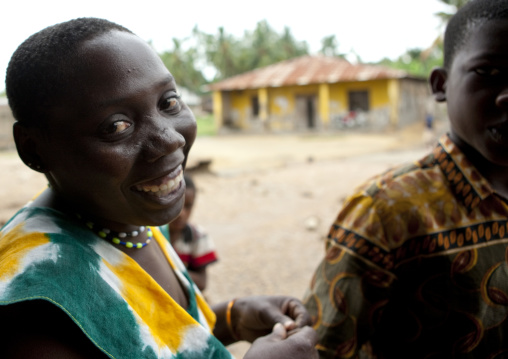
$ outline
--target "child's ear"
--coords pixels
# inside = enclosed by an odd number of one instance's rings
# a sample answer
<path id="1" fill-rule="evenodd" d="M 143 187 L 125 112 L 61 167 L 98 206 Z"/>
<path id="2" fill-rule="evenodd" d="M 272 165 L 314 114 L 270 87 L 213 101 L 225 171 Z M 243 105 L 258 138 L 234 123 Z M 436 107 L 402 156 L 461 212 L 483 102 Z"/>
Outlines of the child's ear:
<path id="1" fill-rule="evenodd" d="M 430 75 L 429 80 L 432 92 L 436 101 L 439 102 L 446 102 L 446 93 L 447 71 L 443 68 L 436 68 L 432 70 Z"/>
<path id="2" fill-rule="evenodd" d="M 35 136 L 36 129 L 29 127 L 23 125 L 17 122 L 13 126 L 13 134 L 16 146 L 17 151 L 21 159 L 27 166 L 33 170 L 43 173 L 46 171 L 45 167 L 41 157 L 40 157 L 37 149 L 39 143 Z"/>

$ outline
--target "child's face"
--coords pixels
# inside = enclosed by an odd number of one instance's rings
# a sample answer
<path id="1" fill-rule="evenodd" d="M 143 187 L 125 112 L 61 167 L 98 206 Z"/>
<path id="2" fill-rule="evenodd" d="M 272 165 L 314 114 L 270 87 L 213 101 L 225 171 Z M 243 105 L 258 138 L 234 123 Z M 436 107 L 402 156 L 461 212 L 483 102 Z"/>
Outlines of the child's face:
<path id="1" fill-rule="evenodd" d="M 47 138 L 39 148 L 44 165 L 48 169 L 47 176 L 56 192 L 75 205 L 75 210 L 94 215 L 113 229 L 120 230 L 128 225 L 162 225 L 177 216 L 182 207 L 184 199 L 184 186 L 180 177 L 186 157 L 195 137 L 196 123 L 192 113 L 177 96 L 175 82 L 155 52 L 139 38 L 129 33 L 113 31 L 83 43 L 78 54 L 80 60 L 76 67 L 65 98 L 51 110 Z"/>
<path id="2" fill-rule="evenodd" d="M 488 161 L 499 166 L 508 166 L 508 101 L 508 21 L 502 20 L 493 20 L 477 26 L 473 29 L 469 40 L 457 53 L 441 89 L 441 95 L 445 94 L 451 126 L 451 134 L 474 148 Z"/>
<path id="3" fill-rule="evenodd" d="M 185 194 L 185 200 L 184 205 L 182 211 L 178 217 L 170 223 L 170 228 L 173 230 L 180 231 L 184 229 L 189 219 L 194 205 L 195 197 L 195 191 L 192 189 L 186 189 Z"/>

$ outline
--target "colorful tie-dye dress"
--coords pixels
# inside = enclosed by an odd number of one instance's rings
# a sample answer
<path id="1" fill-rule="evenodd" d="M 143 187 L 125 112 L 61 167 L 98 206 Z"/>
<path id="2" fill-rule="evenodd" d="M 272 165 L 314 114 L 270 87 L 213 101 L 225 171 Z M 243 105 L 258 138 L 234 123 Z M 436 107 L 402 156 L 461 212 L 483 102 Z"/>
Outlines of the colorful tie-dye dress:
<path id="1" fill-rule="evenodd" d="M 97 237 L 84 226 L 61 213 L 47 208 L 26 207 L 20 210 L 0 231 L 0 306 L 37 299 L 49 301 L 67 313 L 93 343 L 111 358 L 179 358 L 232 358 L 231 353 L 211 334 L 215 321 L 215 316 L 189 278 L 184 267 L 171 247 L 157 229 L 153 228 L 154 238 L 162 249 L 178 278 L 189 291 L 189 308 L 183 309 L 131 258 L 107 242 Z"/>

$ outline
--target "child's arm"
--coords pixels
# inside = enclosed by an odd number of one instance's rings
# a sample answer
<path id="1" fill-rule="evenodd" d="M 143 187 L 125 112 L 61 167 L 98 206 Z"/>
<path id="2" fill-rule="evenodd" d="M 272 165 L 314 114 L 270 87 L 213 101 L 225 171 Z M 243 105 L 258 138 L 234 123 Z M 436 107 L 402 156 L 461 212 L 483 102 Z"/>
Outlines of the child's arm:
<path id="1" fill-rule="evenodd" d="M 202 291 L 206 288 L 207 282 L 207 274 L 206 270 L 207 266 L 217 261 L 218 260 L 213 241 L 209 235 L 197 226 L 191 226 L 190 227 L 192 231 L 192 243 L 191 258 L 188 267 L 188 271 L 191 277 L 200 290 Z"/>

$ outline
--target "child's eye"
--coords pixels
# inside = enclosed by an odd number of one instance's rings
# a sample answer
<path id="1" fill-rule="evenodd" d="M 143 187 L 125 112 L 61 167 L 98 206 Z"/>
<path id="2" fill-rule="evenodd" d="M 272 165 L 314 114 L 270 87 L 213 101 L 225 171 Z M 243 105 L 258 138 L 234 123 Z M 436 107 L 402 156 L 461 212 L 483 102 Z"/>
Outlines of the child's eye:
<path id="1" fill-rule="evenodd" d="M 501 72 L 498 68 L 486 66 L 485 67 L 481 67 L 477 68 L 474 70 L 478 75 L 483 76 L 496 76 L 500 74 Z"/>
<path id="2" fill-rule="evenodd" d="M 182 108 L 180 100 L 180 96 L 176 95 L 173 95 L 173 96 L 162 99 L 159 106 L 162 111 L 171 112 L 169 113 L 175 114 L 179 112 L 180 112 L 181 108 Z"/>
<path id="3" fill-rule="evenodd" d="M 117 134 L 122 132 L 129 128 L 132 124 L 124 120 L 120 120 L 114 122 L 106 128 L 105 132 L 108 134 Z"/>

